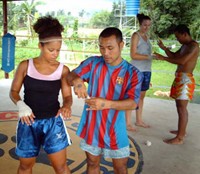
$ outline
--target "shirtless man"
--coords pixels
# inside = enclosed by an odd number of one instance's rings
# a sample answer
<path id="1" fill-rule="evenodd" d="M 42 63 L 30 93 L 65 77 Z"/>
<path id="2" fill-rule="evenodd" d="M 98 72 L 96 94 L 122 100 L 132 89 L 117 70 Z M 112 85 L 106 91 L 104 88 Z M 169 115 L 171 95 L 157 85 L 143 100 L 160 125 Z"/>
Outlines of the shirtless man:
<path id="1" fill-rule="evenodd" d="M 170 97 L 174 98 L 175 99 L 178 115 L 178 130 L 169 131 L 174 134 L 176 134 L 176 137 L 169 139 L 164 140 L 165 143 L 172 144 L 183 144 L 183 141 L 186 134 L 186 129 L 188 121 L 188 114 L 187 107 L 189 100 L 191 100 L 193 96 L 195 87 L 195 81 L 192 73 L 196 65 L 199 53 L 199 45 L 196 41 L 191 38 L 190 32 L 187 26 L 185 25 L 179 25 L 175 28 L 174 33 L 179 43 L 182 44 L 181 48 L 177 51 L 176 52 L 172 52 L 166 47 L 164 45 L 161 40 L 157 41 L 160 48 L 164 50 L 167 56 L 167 57 L 161 55 L 157 53 L 155 53 L 157 59 L 166 61 L 173 64 L 177 64 L 177 70 L 176 68 L 175 78 L 171 88 Z"/>

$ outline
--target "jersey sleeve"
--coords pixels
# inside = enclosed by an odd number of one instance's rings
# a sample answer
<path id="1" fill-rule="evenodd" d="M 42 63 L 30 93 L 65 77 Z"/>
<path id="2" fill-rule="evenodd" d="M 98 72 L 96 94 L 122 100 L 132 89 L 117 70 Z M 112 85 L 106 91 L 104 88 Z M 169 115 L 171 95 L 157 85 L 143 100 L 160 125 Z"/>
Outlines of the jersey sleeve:
<path id="1" fill-rule="evenodd" d="M 86 59 L 87 60 L 82 61 L 78 67 L 73 70 L 73 72 L 77 74 L 83 81 L 88 82 L 91 75 L 92 64 L 93 64 L 95 57 L 90 57 Z"/>
<path id="2" fill-rule="evenodd" d="M 134 100 L 137 104 L 139 103 L 141 88 L 143 77 L 142 73 L 137 69 L 132 69 L 132 72 L 130 78 L 130 82 L 127 89 L 127 93 L 125 93 L 129 96 L 127 97 L 130 98 Z"/>

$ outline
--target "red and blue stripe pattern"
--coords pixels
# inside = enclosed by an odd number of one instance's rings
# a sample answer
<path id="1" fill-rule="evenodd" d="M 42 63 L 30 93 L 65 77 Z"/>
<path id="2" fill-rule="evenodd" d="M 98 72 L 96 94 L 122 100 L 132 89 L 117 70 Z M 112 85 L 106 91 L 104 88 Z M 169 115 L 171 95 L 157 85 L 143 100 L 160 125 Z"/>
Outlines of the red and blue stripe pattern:
<path id="1" fill-rule="evenodd" d="M 140 72 L 133 66 L 124 60 L 120 64 L 116 66 L 111 66 L 105 63 L 104 58 L 95 56 L 87 59 L 80 64 L 74 71 L 78 75 L 86 82 L 88 82 L 88 93 L 90 97 L 99 97 L 104 98 L 110 100 L 121 100 L 129 98 L 133 99 L 137 104 L 139 101 L 140 93 L 142 76 Z M 86 111 L 87 106 L 85 104 L 78 130 L 77 131 L 77 135 L 85 139 L 87 143 L 93 146 L 97 146 L 103 148 L 113 149 L 115 150 L 129 145 L 126 127 L 125 111 L 121 110 L 108 109 L 97 111 Z"/>

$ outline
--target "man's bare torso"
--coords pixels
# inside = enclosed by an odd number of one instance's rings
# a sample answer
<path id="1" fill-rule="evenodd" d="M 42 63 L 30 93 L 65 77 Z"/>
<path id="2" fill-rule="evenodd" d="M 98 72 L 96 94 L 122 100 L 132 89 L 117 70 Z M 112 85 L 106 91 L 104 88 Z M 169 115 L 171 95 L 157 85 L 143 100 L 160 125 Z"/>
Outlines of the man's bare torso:
<path id="1" fill-rule="evenodd" d="M 184 44 L 182 45 L 180 50 L 179 51 L 178 56 L 182 57 L 187 61 L 183 64 L 178 64 L 177 69 L 176 71 L 179 72 L 193 73 L 193 71 L 196 65 L 199 54 L 199 44 L 195 41 L 191 41 L 190 43 L 186 44 Z"/>

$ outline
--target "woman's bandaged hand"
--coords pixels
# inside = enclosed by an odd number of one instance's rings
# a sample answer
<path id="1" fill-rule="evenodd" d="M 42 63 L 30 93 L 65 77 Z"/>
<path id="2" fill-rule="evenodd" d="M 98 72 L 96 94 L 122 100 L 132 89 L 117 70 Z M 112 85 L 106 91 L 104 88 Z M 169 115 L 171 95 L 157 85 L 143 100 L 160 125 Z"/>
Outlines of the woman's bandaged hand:
<path id="1" fill-rule="evenodd" d="M 18 108 L 19 114 L 18 114 L 20 118 L 26 116 L 30 116 L 32 113 L 32 111 L 30 107 L 23 102 L 23 101 L 20 100 L 16 103 Z"/>

